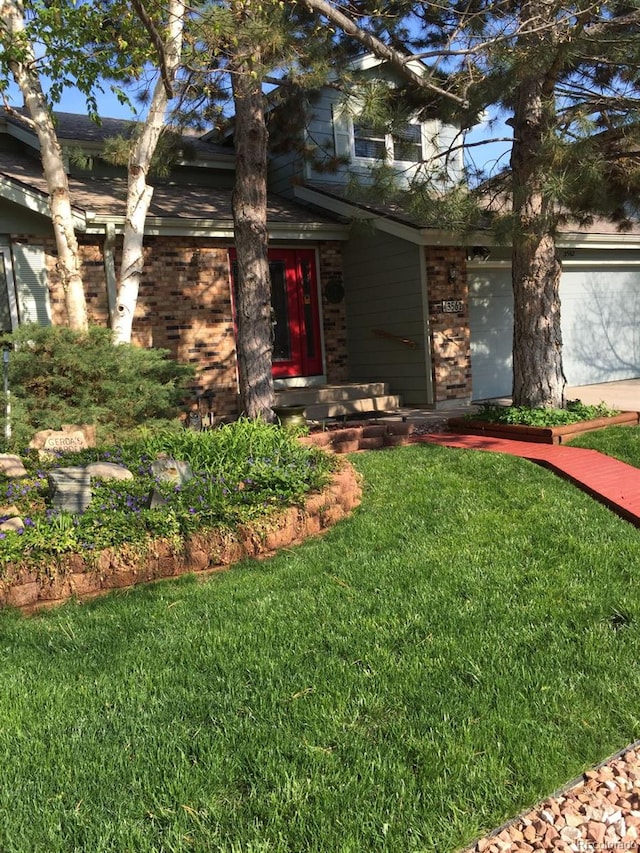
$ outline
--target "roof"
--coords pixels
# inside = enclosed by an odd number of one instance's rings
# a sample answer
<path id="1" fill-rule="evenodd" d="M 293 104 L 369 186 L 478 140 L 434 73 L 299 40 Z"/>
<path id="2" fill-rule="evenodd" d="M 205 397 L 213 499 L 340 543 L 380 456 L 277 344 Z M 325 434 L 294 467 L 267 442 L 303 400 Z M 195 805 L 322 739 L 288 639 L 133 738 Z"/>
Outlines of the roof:
<path id="1" fill-rule="evenodd" d="M 155 187 L 147 219 L 148 226 L 155 233 L 215 233 L 232 228 L 231 190 L 195 185 L 159 182 Z M 72 203 L 77 216 L 84 220 L 86 232 L 103 231 L 105 222 L 112 222 L 117 227 L 123 225 L 126 207 L 127 182 L 125 178 L 113 178 L 69 177 L 69 184 Z M 37 158 L 0 150 L 0 195 L 48 216 L 48 187 Z M 347 230 L 327 214 L 313 213 L 307 208 L 276 195 L 269 195 L 268 200 L 268 220 L 271 231 L 287 229 L 287 237 L 294 238 L 302 236 L 330 239 L 343 239 Z"/>
<path id="2" fill-rule="evenodd" d="M 134 120 L 105 117 L 101 117 L 98 123 L 86 115 L 55 111 L 54 114 L 58 139 L 63 144 L 75 143 L 88 148 L 101 149 L 107 139 L 129 134 L 138 122 Z M 226 146 L 213 144 L 194 133 L 183 133 L 183 140 L 193 150 L 197 160 L 219 160 L 233 162 L 235 158 L 233 150 Z M 33 134 L 30 124 L 26 119 L 27 112 L 24 108 L 9 111 L 0 107 L 0 119 L 4 120 L 9 129 L 14 128 Z"/>
<path id="3" fill-rule="evenodd" d="M 426 226 L 398 203 L 391 201 L 379 202 L 363 194 L 361 198 L 356 198 L 348 188 L 333 184 L 329 185 L 310 181 L 306 186 L 294 187 L 295 197 L 305 203 L 348 220 L 363 220 L 373 222 L 381 229 L 407 240 L 424 245 L 437 244 L 461 245 L 479 242 L 493 244 L 491 228 L 479 229 L 475 234 L 453 233 L 430 226 Z M 594 216 L 590 225 L 583 226 L 573 222 L 568 222 L 560 228 L 559 245 L 570 246 L 583 244 L 607 246 L 630 244 L 635 248 L 640 248 L 640 222 L 634 222 L 623 228 L 603 217 Z"/>

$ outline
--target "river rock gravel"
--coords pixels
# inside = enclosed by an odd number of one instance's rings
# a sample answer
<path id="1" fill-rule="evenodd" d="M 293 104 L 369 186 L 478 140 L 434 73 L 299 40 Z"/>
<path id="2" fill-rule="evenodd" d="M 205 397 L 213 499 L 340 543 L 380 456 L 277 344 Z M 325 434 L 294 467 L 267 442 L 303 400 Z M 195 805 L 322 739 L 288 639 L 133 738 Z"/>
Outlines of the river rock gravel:
<path id="1" fill-rule="evenodd" d="M 640 741 L 601 765 L 587 772 L 579 779 L 527 812 L 473 844 L 464 853 L 532 853 L 536 851 L 549 851 L 553 853 L 591 853 L 597 851 L 640 851 Z"/>

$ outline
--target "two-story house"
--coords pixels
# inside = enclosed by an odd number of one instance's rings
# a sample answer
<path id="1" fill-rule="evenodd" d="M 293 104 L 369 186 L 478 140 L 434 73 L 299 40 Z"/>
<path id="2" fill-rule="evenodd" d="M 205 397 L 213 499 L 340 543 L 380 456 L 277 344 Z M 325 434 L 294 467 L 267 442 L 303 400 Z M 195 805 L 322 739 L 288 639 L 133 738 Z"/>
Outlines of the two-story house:
<path id="1" fill-rule="evenodd" d="M 361 402 L 340 404 L 334 411 L 389 409 L 401 398 L 406 405 L 439 407 L 510 393 L 512 304 L 508 247 L 494 247 L 487 233 L 465 238 L 422 226 L 393 205 L 356 201 L 349 189 L 354 177 L 365 183 L 372 167 L 384 162 L 407 182 L 422 170 L 435 170 L 441 182 L 460 180 L 463 165 L 457 130 L 433 119 L 413 120 L 388 132 L 360 120 L 357 99 L 345 100 L 335 86 L 328 86 L 306 105 L 303 144 L 272 153 L 270 166 L 269 229 L 275 336 L 273 372 L 277 387 L 312 387 L 325 399 L 330 385 L 338 397 L 347 397 L 346 382 L 360 387 Z M 237 381 L 233 293 L 234 253 L 231 205 L 234 169 L 233 146 L 215 144 L 206 137 L 189 140 L 184 157 L 168 178 L 157 178 L 145 234 L 145 267 L 134 325 L 134 340 L 141 345 L 168 348 L 177 359 L 197 365 L 195 394 L 208 400 L 218 416 L 237 413 Z M 566 371 L 570 385 L 640 376 L 640 349 L 634 313 L 640 310 L 640 244 L 637 233 L 618 234 L 611 225 L 565 234 L 562 288 Z M 7 330 L 24 321 L 64 323 L 64 302 L 56 267 L 56 253 L 36 137 L 18 117 L 0 116 L 0 326 Z M 115 299 L 115 281 L 125 209 L 126 175 L 100 156 L 106 138 L 126 130 L 127 122 L 105 119 L 100 128 L 83 116 L 59 114 L 59 138 L 65 150 L 91 320 L 107 324 Z M 379 61 L 364 56 L 359 70 L 395 84 Z M 72 155 L 77 147 L 86 154 L 80 161 Z"/>
<path id="2" fill-rule="evenodd" d="M 364 183 L 370 170 L 382 161 L 396 172 L 398 181 L 408 186 L 417 175 L 429 173 L 436 184 L 456 184 L 463 178 L 462 139 L 460 130 L 435 120 L 409 121 L 405 128 L 386 133 L 368 126 L 359 119 L 357 98 L 346 102 L 330 87 L 310 107 L 307 141 L 328 159 L 341 156 L 343 164 L 329 171 L 315 168 L 314 160 L 282 156 L 272 159 L 273 184 L 282 193 L 321 212 L 341 217 L 353 225 L 343 248 L 349 375 L 364 381 L 384 380 L 410 404 L 444 407 L 457 403 L 511 395 L 512 377 L 513 303 L 509 246 L 496 245 L 490 231 L 463 236 L 424 226 L 398 207 L 369 200 L 359 202 L 349 188 L 354 176 Z M 568 385 L 573 386 L 640 377 L 640 226 L 621 233 L 614 224 L 598 219 L 588 228 L 566 226 L 558 241 L 562 261 L 561 294 L 564 367 Z M 360 72 L 395 84 L 379 61 L 369 56 L 361 59 Z"/>

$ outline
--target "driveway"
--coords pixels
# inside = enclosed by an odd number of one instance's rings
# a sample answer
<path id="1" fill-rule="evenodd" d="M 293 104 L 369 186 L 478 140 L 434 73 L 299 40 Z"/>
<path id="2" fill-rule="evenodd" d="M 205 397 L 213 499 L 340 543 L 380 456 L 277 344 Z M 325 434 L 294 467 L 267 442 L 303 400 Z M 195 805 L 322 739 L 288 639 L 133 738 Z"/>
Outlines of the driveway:
<path id="1" fill-rule="evenodd" d="M 565 390 L 565 396 L 567 400 L 579 399 L 587 405 L 596 405 L 604 401 L 611 408 L 627 411 L 640 411 L 640 379 L 631 379 L 584 386 L 568 386 Z"/>

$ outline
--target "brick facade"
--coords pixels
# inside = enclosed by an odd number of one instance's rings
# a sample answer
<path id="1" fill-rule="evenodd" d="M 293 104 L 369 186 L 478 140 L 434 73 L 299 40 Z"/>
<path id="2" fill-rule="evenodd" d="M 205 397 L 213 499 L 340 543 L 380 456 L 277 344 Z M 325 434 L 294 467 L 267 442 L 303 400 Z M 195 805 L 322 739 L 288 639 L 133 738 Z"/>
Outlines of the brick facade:
<path id="1" fill-rule="evenodd" d="M 228 252 L 231 244 L 206 239 L 147 237 L 144 246 L 145 262 L 134 323 L 133 341 L 141 346 L 167 349 L 177 361 L 196 365 L 196 382 L 191 390 L 194 398 L 201 396 L 212 400 L 216 416 L 232 416 L 237 414 L 237 384 L 235 334 L 231 298 L 229 259 Z M 342 258 L 340 242 L 319 243 L 319 272 L 327 378 L 330 383 L 345 381 L 347 374 L 346 322 L 344 300 L 336 303 L 325 297 L 336 284 L 342 284 Z M 90 321 L 107 326 L 109 318 L 102 243 L 86 237 L 81 240 L 82 269 Z M 66 323 L 64 297 L 56 264 L 55 245 L 52 240 L 33 239 L 46 251 L 49 288 L 53 323 Z M 116 270 L 120 261 L 119 248 L 116 252 Z"/>
<path id="2" fill-rule="evenodd" d="M 434 403 L 436 407 L 444 407 L 450 402 L 470 401 L 472 393 L 469 315 L 469 294 L 466 270 L 466 257 L 464 249 L 455 247 L 426 247 L 425 251 L 429 306 L 429 319 Z"/>
<path id="3" fill-rule="evenodd" d="M 344 287 L 342 253 L 342 244 L 338 242 L 327 242 L 319 245 L 319 266 L 321 301 L 325 353 L 326 375 L 329 384 L 337 384 L 348 380 L 347 326 L 344 297 L 338 301 L 331 298 L 339 289 Z"/>

